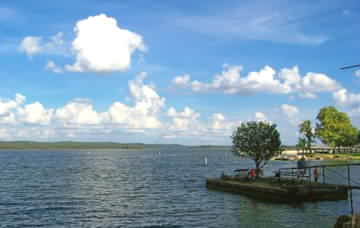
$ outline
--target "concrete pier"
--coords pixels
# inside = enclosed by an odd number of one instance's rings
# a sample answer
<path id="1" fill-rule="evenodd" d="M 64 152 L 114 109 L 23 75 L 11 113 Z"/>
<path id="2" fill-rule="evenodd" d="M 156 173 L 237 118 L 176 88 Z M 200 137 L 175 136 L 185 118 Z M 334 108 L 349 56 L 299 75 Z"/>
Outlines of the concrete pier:
<path id="1" fill-rule="evenodd" d="M 209 178 L 206 182 L 207 188 L 217 190 L 241 194 L 249 196 L 257 199 L 288 203 L 295 202 L 327 201 L 342 200 L 347 200 L 348 196 L 347 191 L 349 190 L 344 186 L 333 185 L 317 183 L 293 183 L 284 181 L 280 182 L 274 178 L 264 178 L 254 181 L 249 181 L 245 179 L 237 179 Z"/>

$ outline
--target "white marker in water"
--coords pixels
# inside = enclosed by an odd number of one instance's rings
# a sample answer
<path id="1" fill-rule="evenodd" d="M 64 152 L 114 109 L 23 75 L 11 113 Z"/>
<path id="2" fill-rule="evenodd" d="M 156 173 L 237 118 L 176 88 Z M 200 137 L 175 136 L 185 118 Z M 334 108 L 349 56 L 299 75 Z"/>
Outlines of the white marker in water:
<path id="1" fill-rule="evenodd" d="M 207 157 L 205 155 L 204 160 L 204 165 L 207 166 L 208 164 Z"/>

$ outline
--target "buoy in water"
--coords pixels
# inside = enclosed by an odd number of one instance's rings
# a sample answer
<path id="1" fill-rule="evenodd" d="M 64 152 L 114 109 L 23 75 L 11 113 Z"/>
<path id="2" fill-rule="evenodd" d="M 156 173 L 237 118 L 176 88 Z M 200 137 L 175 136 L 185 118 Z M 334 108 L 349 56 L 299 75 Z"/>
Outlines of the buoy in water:
<path id="1" fill-rule="evenodd" d="M 207 157 L 205 155 L 204 160 L 204 165 L 207 166 L 208 164 Z"/>

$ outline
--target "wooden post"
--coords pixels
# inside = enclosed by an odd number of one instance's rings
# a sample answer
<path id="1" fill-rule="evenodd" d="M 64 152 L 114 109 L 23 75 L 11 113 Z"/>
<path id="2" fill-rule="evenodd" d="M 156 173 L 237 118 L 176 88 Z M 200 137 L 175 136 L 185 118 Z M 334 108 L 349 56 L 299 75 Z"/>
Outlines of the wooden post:
<path id="1" fill-rule="evenodd" d="M 281 169 L 278 170 L 278 176 L 279 174 L 278 178 L 278 181 L 281 182 Z"/>
<path id="2" fill-rule="evenodd" d="M 323 184 L 325 184 L 325 167 L 322 167 L 322 174 L 323 180 Z"/>
<path id="3" fill-rule="evenodd" d="M 351 166 L 347 165 L 347 172 L 348 176 L 347 174 L 348 178 L 348 185 L 349 189 L 347 190 L 350 190 L 350 200 L 351 208 L 351 212 L 352 216 L 354 214 L 353 201 L 352 196 L 352 192 L 350 178 L 350 167 Z"/>

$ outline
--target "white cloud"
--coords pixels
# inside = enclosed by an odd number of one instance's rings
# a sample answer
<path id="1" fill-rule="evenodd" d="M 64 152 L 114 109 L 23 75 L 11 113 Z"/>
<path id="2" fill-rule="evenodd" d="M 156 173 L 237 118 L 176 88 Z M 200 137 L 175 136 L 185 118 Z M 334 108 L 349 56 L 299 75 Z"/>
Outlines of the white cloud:
<path id="1" fill-rule="evenodd" d="M 342 106 L 355 107 L 360 107 L 360 94 L 348 93 L 349 92 L 345 89 L 341 89 L 333 93 L 333 97 L 336 102 L 340 105 Z"/>
<path id="2" fill-rule="evenodd" d="M 92 104 L 87 103 L 83 103 L 75 100 L 75 101 L 70 102 L 63 107 L 56 110 L 55 114 L 55 118 L 60 121 L 64 123 L 65 126 L 72 125 L 93 125 L 102 123 L 104 116 L 104 114 L 98 113 L 94 110 Z"/>
<path id="3" fill-rule="evenodd" d="M 16 124 L 17 120 L 16 122 L 16 117 L 14 113 L 12 112 L 10 112 L 5 115 L 0 116 L 0 124 Z"/>
<path id="4" fill-rule="evenodd" d="M 225 118 L 224 114 L 220 113 L 213 113 L 211 117 L 211 122 L 210 129 L 212 129 L 212 130 L 224 133 L 226 136 L 226 134 L 230 135 L 232 130 L 241 124 L 241 121 L 230 121 Z"/>
<path id="5" fill-rule="evenodd" d="M 355 76 L 359 78 L 360 78 L 360 70 L 356 70 L 354 73 Z"/>
<path id="6" fill-rule="evenodd" d="M 199 123 L 197 121 L 200 116 L 200 114 L 196 112 L 192 109 L 190 107 L 186 106 L 182 112 L 177 112 L 175 108 L 171 107 L 167 112 L 167 116 L 172 117 L 172 123 L 170 127 L 170 130 L 181 131 L 186 131 L 192 129 L 190 130 L 194 131 L 198 129 L 195 129 L 199 127 Z"/>
<path id="7" fill-rule="evenodd" d="M 16 96 L 14 100 L 0 100 L 0 115 L 3 115 L 7 113 L 13 109 L 17 108 L 20 105 L 25 101 L 25 97 L 21 94 L 16 94 Z"/>
<path id="8" fill-rule="evenodd" d="M 144 82 L 146 74 L 141 72 L 134 80 L 129 81 L 129 104 L 116 101 L 107 109 L 101 112 L 95 109 L 90 100 L 84 98 L 72 100 L 63 106 L 55 108 L 45 108 L 41 102 L 25 103 L 25 96 L 18 94 L 12 99 L 0 99 L 0 128 L 7 129 L 2 136 L 0 131 L 0 138 L 10 138 L 16 140 L 94 140 L 120 140 L 146 142 L 146 140 L 153 139 L 157 140 L 165 138 L 173 142 L 182 143 L 192 142 L 195 136 L 201 138 L 194 144 L 205 143 L 224 143 L 229 141 L 232 129 L 238 125 L 241 121 L 230 121 L 221 113 L 212 113 L 209 118 L 200 119 L 200 113 L 188 106 L 179 111 L 172 107 L 165 109 L 165 98 L 161 97 L 156 90 L 155 86 Z"/>
<path id="9" fill-rule="evenodd" d="M 283 114 L 287 117 L 289 121 L 292 125 L 297 126 L 299 121 L 298 119 L 299 111 L 298 107 L 292 105 L 286 104 L 282 104 L 280 108 Z"/>
<path id="10" fill-rule="evenodd" d="M 37 102 L 30 104 L 24 105 L 26 98 L 21 94 L 17 93 L 13 100 L 0 100 L 0 123 L 3 124 L 32 123 L 30 124 L 49 124 L 51 120 L 53 109 L 46 110 L 41 103 Z"/>
<path id="11" fill-rule="evenodd" d="M 49 60 L 45 67 L 45 69 L 51 71 L 55 73 L 63 73 L 63 69 L 57 65 L 54 61 L 50 60 Z"/>
<path id="12" fill-rule="evenodd" d="M 31 56 L 42 53 L 51 54 L 59 54 L 64 55 L 67 51 L 66 52 L 65 42 L 63 38 L 63 33 L 60 32 L 52 36 L 46 40 L 48 41 L 45 42 L 43 37 L 37 36 L 28 36 L 23 39 L 20 44 L 19 49 L 20 51 L 25 53 L 26 55 Z"/>
<path id="13" fill-rule="evenodd" d="M 209 83 L 201 82 L 196 80 L 192 81 L 189 75 L 179 76 L 173 80 L 173 85 L 183 88 L 189 88 L 196 92 L 205 92 L 218 91 L 227 94 L 254 94 L 259 93 L 282 94 L 298 94 L 299 97 L 310 98 L 315 98 L 317 93 L 324 92 L 332 92 L 342 87 L 337 82 L 325 74 L 308 72 L 303 78 L 300 74 L 297 66 L 290 68 L 282 68 L 278 74 L 271 66 L 266 66 L 257 72 L 251 72 L 245 77 L 241 75 L 242 66 L 231 66 L 225 65 L 222 73 L 214 76 L 213 80 Z"/>
<path id="14" fill-rule="evenodd" d="M 266 115 L 264 113 L 260 112 L 256 112 L 255 115 L 255 120 L 258 121 L 266 121 L 267 119 Z"/>
<path id="15" fill-rule="evenodd" d="M 25 52 L 28 56 L 31 56 L 40 53 L 42 50 L 41 43 L 42 39 L 41 37 L 29 36 L 27 37 L 25 37 L 21 42 L 19 49 L 21 52 Z"/>
<path id="16" fill-rule="evenodd" d="M 51 120 L 53 112 L 53 110 L 52 109 L 46 110 L 42 104 L 38 102 L 34 102 L 36 103 L 29 104 L 24 106 L 23 109 L 21 106 L 18 110 L 19 119 L 24 122 L 26 123 L 37 124 L 49 124 Z"/>
<path id="17" fill-rule="evenodd" d="M 340 88 L 340 86 L 337 82 L 326 75 L 325 74 L 317 73 L 313 73 L 311 72 L 306 74 L 304 78 L 302 80 L 302 89 L 305 93 L 314 94 L 320 92 L 331 92 L 335 91 Z"/>
<path id="18" fill-rule="evenodd" d="M 72 43 L 72 49 L 76 56 L 76 62 L 72 65 L 66 65 L 65 67 L 68 71 L 81 72 L 102 72 L 125 71 L 130 67 L 132 54 L 137 50 L 141 51 L 145 51 L 145 46 L 141 36 L 133 32 L 119 27 L 115 18 L 109 17 L 104 14 L 90 17 L 86 19 L 78 21 L 74 29 L 76 36 L 75 40 Z"/>
<path id="19" fill-rule="evenodd" d="M 181 75 L 174 78 L 172 83 L 176 85 L 177 86 L 181 87 L 185 87 L 190 81 L 191 79 L 189 74 L 183 74 L 185 75 Z"/>
<path id="20" fill-rule="evenodd" d="M 225 123 L 225 118 L 223 114 L 219 113 L 214 113 L 212 116 L 212 120 L 213 120 L 212 124 L 212 128 L 215 129 L 222 129 L 227 128 L 226 124 Z"/>
<path id="21" fill-rule="evenodd" d="M 360 109 L 360 93 L 351 93 L 347 91 L 347 89 L 343 88 L 345 89 L 341 89 L 333 93 L 333 98 L 336 103 L 341 106 L 345 108 L 349 109 L 350 116 L 354 117 L 353 121 L 356 121 L 356 123 L 359 123 Z"/>
<path id="22" fill-rule="evenodd" d="M 140 73 L 136 79 L 129 82 L 130 95 L 131 95 L 130 99 L 135 104 L 132 107 L 127 105 L 120 102 L 116 102 L 110 107 L 109 111 L 109 115 L 112 122 L 122 124 L 127 126 L 130 128 L 158 128 L 162 126 L 161 122 L 158 118 L 159 113 L 165 104 L 165 98 L 159 96 L 155 89 L 152 86 L 144 84 L 144 80 L 146 76 L 146 73 Z"/>
<path id="23" fill-rule="evenodd" d="M 299 113 L 299 109 L 295 106 L 290 105 L 286 104 L 282 104 L 284 105 L 281 105 L 281 109 L 284 114 L 290 119 L 292 119 L 296 117 Z"/>

